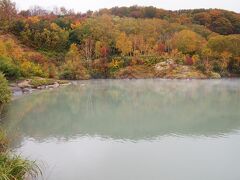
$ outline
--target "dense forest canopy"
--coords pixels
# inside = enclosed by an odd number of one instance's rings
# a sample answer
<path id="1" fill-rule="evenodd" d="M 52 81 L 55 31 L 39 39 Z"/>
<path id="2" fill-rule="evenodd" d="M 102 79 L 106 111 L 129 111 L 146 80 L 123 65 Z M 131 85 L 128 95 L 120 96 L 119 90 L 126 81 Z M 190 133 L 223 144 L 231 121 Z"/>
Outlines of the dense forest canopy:
<path id="1" fill-rule="evenodd" d="M 52 11 L 45 10 L 40 7 L 35 7 L 25 11 L 16 11 L 15 4 L 8 0 L 0 0 L 0 27 L 2 36 L 0 38 L 0 69 L 8 79 L 15 79 L 21 76 L 25 77 L 34 76 L 50 77 L 67 79 L 112 78 L 122 69 L 126 68 L 130 71 L 139 66 L 149 68 L 154 67 L 157 63 L 172 59 L 176 64 L 192 66 L 206 74 L 210 72 L 216 72 L 226 77 L 229 73 L 240 74 L 240 14 L 229 11 L 217 9 L 201 9 L 172 11 L 160 9 L 153 7 L 142 7 L 138 6 L 124 7 L 116 7 L 109 9 L 102 9 L 95 12 L 89 11 L 83 14 L 62 8 L 56 8 Z"/>

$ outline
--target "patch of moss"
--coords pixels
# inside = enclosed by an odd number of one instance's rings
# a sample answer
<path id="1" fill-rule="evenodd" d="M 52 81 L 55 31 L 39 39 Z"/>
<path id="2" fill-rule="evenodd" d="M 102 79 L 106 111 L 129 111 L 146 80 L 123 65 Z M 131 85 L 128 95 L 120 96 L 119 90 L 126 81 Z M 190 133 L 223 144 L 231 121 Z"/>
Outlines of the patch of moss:
<path id="1" fill-rule="evenodd" d="M 57 81 L 53 79 L 38 78 L 34 78 L 32 79 L 31 79 L 29 84 L 34 88 L 36 88 L 40 86 L 52 85 Z"/>
<path id="2" fill-rule="evenodd" d="M 70 82 L 67 80 L 57 80 L 57 83 L 61 85 L 62 84 L 68 84 Z"/>

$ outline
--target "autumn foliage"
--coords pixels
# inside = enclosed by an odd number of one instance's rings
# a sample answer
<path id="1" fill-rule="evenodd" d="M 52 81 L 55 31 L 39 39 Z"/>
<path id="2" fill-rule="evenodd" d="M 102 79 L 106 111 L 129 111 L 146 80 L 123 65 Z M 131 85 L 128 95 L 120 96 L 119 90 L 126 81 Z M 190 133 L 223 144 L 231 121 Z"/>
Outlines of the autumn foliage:
<path id="1" fill-rule="evenodd" d="M 33 8 L 26 11 L 17 12 L 14 3 L 8 0 L 0 0 L 0 27 L 1 31 L 0 42 L 0 69 L 8 79 L 16 79 L 20 77 L 28 77 L 35 76 L 70 79 L 108 78 L 112 76 L 123 68 L 138 66 L 151 67 L 160 62 L 172 59 L 178 64 L 192 66 L 196 67 L 205 73 L 212 71 L 218 72 L 224 76 L 233 73 L 240 73 L 240 14 L 224 10 L 214 9 L 204 9 L 173 11 L 169 11 L 152 7 L 141 7 L 137 6 L 127 7 L 116 7 L 109 9 L 102 9 L 96 12 L 78 13 L 62 8 L 52 11 L 48 11 L 38 7 Z"/>

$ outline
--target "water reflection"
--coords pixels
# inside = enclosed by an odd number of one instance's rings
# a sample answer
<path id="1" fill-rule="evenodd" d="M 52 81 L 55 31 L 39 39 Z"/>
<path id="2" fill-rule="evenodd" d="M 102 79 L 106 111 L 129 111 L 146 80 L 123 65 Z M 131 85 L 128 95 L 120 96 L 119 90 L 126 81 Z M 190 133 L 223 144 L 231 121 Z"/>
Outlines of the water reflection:
<path id="1" fill-rule="evenodd" d="M 76 82 L 70 86 L 51 91 L 39 92 L 16 99 L 9 106 L 5 108 L 2 119 L 4 127 L 10 134 L 15 136 L 16 141 L 19 142 L 17 138 L 29 137 L 41 141 L 51 138 L 59 138 L 67 140 L 79 136 L 96 136 L 115 139 L 126 139 L 134 141 L 145 139 L 154 139 L 163 136 L 175 135 L 180 136 L 220 136 L 240 129 L 240 113 L 239 109 L 240 99 L 240 80 L 190 80 L 192 81 L 184 80 L 180 81 L 172 80 L 133 80 L 129 81 L 115 80 L 97 80 L 95 81 L 86 81 Z"/>
<path id="2" fill-rule="evenodd" d="M 240 80 L 195 80 L 191 81 L 159 80 L 99 80 L 97 81 L 85 81 L 77 82 L 70 86 L 51 91 L 37 92 L 31 95 L 23 96 L 16 99 L 5 109 L 1 118 L 4 128 L 8 131 L 8 135 L 14 139 L 12 146 L 15 151 L 23 156 L 42 163 L 43 177 L 49 180 L 73 180 L 77 179 L 104 180 L 108 179 L 121 180 L 144 180 L 148 179 L 155 180 L 163 179 L 168 180 L 176 179 L 181 180 L 224 180 L 228 179 L 235 180 L 240 179 L 239 167 L 240 163 L 239 151 L 240 147 Z"/>

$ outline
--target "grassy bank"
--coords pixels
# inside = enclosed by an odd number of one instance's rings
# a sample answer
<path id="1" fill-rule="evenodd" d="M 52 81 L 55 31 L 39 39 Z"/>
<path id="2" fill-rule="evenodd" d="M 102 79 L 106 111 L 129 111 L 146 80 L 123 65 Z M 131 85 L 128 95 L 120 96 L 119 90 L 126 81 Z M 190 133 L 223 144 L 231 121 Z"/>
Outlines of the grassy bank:
<path id="1" fill-rule="evenodd" d="M 22 157 L 14 155 L 9 151 L 8 146 L 8 141 L 5 134 L 1 129 L 0 131 L 0 179 L 3 180 L 23 180 L 28 178 L 32 179 L 36 178 L 39 173 L 41 173 L 40 169 L 38 167 L 35 162 L 24 159 Z"/>
<path id="2" fill-rule="evenodd" d="M 0 180 L 23 180 L 27 178 L 33 179 L 34 178 L 41 172 L 35 162 L 23 159 L 22 157 L 14 155 L 10 152 L 8 145 L 8 141 L 4 132 L 0 129 Z M 11 98 L 11 91 L 9 90 L 7 81 L 3 75 L 4 74 L 0 73 L 0 114 L 4 103 L 5 104 L 9 102 Z"/>
<path id="3" fill-rule="evenodd" d="M 0 71 L 0 106 L 1 108 L 3 104 L 9 102 L 11 97 L 11 92 L 8 87 L 8 83 L 6 79 L 2 73 Z"/>

